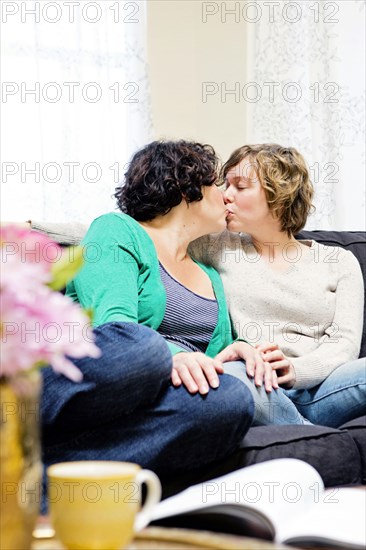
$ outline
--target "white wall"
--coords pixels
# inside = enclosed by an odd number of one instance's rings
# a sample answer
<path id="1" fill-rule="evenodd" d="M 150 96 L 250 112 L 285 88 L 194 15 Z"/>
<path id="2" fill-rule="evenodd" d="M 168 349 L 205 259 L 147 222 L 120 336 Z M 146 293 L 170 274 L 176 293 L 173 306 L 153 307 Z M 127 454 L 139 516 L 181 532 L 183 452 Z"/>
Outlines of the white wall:
<path id="1" fill-rule="evenodd" d="M 228 17 L 226 23 L 222 24 L 220 15 L 207 16 L 207 23 L 203 22 L 203 3 L 195 0 L 148 0 L 148 58 L 151 83 L 153 120 L 156 138 L 162 137 L 194 139 L 212 144 L 222 158 L 226 159 L 233 149 L 246 142 L 245 123 L 246 106 L 244 101 L 235 102 L 235 96 L 227 96 L 227 102 L 221 100 L 221 89 L 225 90 L 225 84 L 243 80 L 246 61 L 245 49 L 245 22 L 236 23 L 234 17 Z M 215 83 L 211 89 L 220 89 L 215 95 L 208 96 L 205 103 L 202 94 L 203 88 L 208 81 Z"/>
<path id="2" fill-rule="evenodd" d="M 249 22 L 255 18 L 254 4 L 259 10 L 260 2 L 209 2 L 197 0 L 147 0 L 148 58 L 152 97 L 154 138 L 194 139 L 212 144 L 224 161 L 233 150 L 244 143 L 271 141 L 295 146 L 303 153 L 309 165 L 320 167 L 320 177 L 314 177 L 316 214 L 308 219 L 308 228 L 315 229 L 362 230 L 366 225 L 365 204 L 364 109 L 365 55 L 364 3 L 351 0 L 335 4 L 322 0 L 314 5 L 301 2 L 301 19 L 294 25 L 281 16 L 285 2 L 278 3 L 273 22 L 269 22 L 268 10 L 263 9 L 259 22 Z M 267 81 L 282 84 L 294 81 L 302 83 L 302 102 L 295 104 L 278 99 L 273 105 L 263 98 L 259 103 L 251 103 L 243 94 L 246 83 L 255 82 L 264 85 Z M 335 105 L 311 101 L 311 87 L 316 81 L 322 89 L 329 83 L 336 83 L 340 91 Z M 337 175 L 329 181 L 327 167 L 337 165 Z M 211 83 L 215 94 L 204 97 L 205 83 Z M 330 7 L 339 9 L 328 25 Z M 319 21 L 315 24 L 314 6 L 319 8 Z M 228 93 L 237 84 L 238 97 Z M 237 6 L 237 14 L 228 13 Z M 251 11 L 244 11 L 251 4 Z"/>

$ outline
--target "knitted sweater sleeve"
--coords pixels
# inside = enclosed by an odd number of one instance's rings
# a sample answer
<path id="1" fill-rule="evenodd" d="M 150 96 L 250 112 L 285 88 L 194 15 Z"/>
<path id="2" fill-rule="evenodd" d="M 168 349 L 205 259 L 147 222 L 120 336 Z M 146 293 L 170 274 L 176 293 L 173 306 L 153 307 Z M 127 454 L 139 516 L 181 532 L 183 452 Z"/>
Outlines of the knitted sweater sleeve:
<path id="1" fill-rule="evenodd" d="M 188 250 L 191 256 L 192 256 L 197 260 L 204 264 L 213 266 L 217 269 L 220 268 L 221 252 L 222 249 L 225 244 L 225 240 L 228 239 L 228 231 L 223 233 L 216 233 L 203 236 L 190 243 Z"/>
<path id="2" fill-rule="evenodd" d="M 296 379 L 293 389 L 300 389 L 311 388 L 319 384 L 334 370 L 342 364 L 358 358 L 362 336 L 364 289 L 362 273 L 358 261 L 351 252 L 341 249 L 337 263 L 338 279 L 336 290 L 336 306 L 333 320 L 325 330 L 317 348 L 310 353 L 291 359 L 295 369 Z"/>
<path id="3" fill-rule="evenodd" d="M 62 223 L 35 221 L 28 221 L 32 229 L 46 234 L 57 242 L 66 245 L 78 245 L 85 235 L 88 229 L 86 225 L 76 222 Z"/>

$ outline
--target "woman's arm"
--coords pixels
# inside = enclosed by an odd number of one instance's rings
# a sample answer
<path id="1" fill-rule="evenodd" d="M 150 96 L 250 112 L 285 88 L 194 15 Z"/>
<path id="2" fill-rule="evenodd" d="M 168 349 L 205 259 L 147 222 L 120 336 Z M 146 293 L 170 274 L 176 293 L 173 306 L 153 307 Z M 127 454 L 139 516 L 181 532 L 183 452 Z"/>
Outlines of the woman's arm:
<path id="1" fill-rule="evenodd" d="M 89 226 L 76 222 L 59 223 L 51 222 L 46 222 L 29 220 L 26 224 L 27 224 L 29 228 L 47 234 L 52 239 L 61 244 L 74 245 L 78 245 L 84 237 Z"/>
<path id="2" fill-rule="evenodd" d="M 364 289 L 362 273 L 358 261 L 352 253 L 343 249 L 338 258 L 338 283 L 335 291 L 336 297 L 335 314 L 333 320 L 320 340 L 317 349 L 301 357 L 289 358 L 295 370 L 295 382 L 292 388 L 297 389 L 311 388 L 319 384 L 334 370 L 340 365 L 357 358 L 359 354 L 362 335 L 363 319 Z"/>
<path id="3" fill-rule="evenodd" d="M 230 235 L 226 230 L 225 232 L 209 234 L 201 237 L 190 243 L 188 250 L 189 254 L 197 260 L 204 264 L 213 266 L 217 269 L 219 267 L 222 260 L 223 251 L 227 245 L 229 247 L 230 239 Z"/>
<path id="4" fill-rule="evenodd" d="M 122 220 L 112 215 L 107 215 L 94 220 L 83 242 L 84 250 L 84 265 L 76 277 L 67 285 L 67 294 L 73 295 L 76 293 L 78 300 L 82 306 L 93 310 L 93 324 L 98 325 L 113 321 L 138 322 L 138 280 L 139 270 L 136 253 L 134 248 L 133 237 Z"/>

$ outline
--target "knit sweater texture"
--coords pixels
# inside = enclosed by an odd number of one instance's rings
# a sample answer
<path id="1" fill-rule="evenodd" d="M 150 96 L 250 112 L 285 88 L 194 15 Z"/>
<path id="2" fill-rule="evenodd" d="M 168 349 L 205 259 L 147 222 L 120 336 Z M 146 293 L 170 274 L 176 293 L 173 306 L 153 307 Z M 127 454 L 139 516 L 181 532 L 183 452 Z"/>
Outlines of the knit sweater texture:
<path id="1" fill-rule="evenodd" d="M 75 278 L 67 285 L 66 294 L 85 308 L 93 309 L 93 326 L 115 321 L 139 323 L 156 330 L 163 320 L 166 306 L 166 292 L 160 276 L 158 259 L 154 243 L 141 225 L 128 215 L 115 212 L 100 216 L 94 220 L 83 240 L 85 264 Z M 221 279 L 216 270 L 211 266 L 206 266 L 197 261 L 202 270 L 209 276 L 218 305 L 218 321 L 206 351 L 207 356 L 213 357 L 233 341 L 232 330 Z M 184 351 L 177 345 L 167 342 L 172 354 Z"/>
<path id="2" fill-rule="evenodd" d="M 289 249 L 286 255 L 288 266 L 283 272 L 275 271 L 258 253 L 252 243 L 249 235 L 225 232 L 200 238 L 191 245 L 191 252 L 197 259 L 216 268 L 221 275 L 235 334 L 253 345 L 264 342 L 275 342 L 294 365 L 296 377 L 294 389 L 311 388 L 319 384 L 337 367 L 359 357 L 362 332 L 364 291 L 362 274 L 358 261 L 351 252 L 338 247 L 325 246 L 312 241 L 300 241 L 308 247 L 301 247 L 301 252 L 296 256 Z"/>

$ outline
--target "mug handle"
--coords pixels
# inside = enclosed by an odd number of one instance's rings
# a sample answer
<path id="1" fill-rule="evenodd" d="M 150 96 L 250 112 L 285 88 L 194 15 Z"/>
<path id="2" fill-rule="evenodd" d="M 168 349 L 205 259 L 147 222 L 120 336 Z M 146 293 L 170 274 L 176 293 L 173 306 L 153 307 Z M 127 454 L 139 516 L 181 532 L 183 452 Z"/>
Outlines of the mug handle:
<path id="1" fill-rule="evenodd" d="M 141 509 L 136 515 L 134 526 L 134 531 L 138 532 L 148 525 L 151 519 L 154 508 L 160 501 L 162 492 L 160 480 L 156 474 L 149 470 L 141 469 L 137 475 L 135 481 L 140 484 L 145 483 L 147 486 L 147 496 L 144 504 Z"/>

